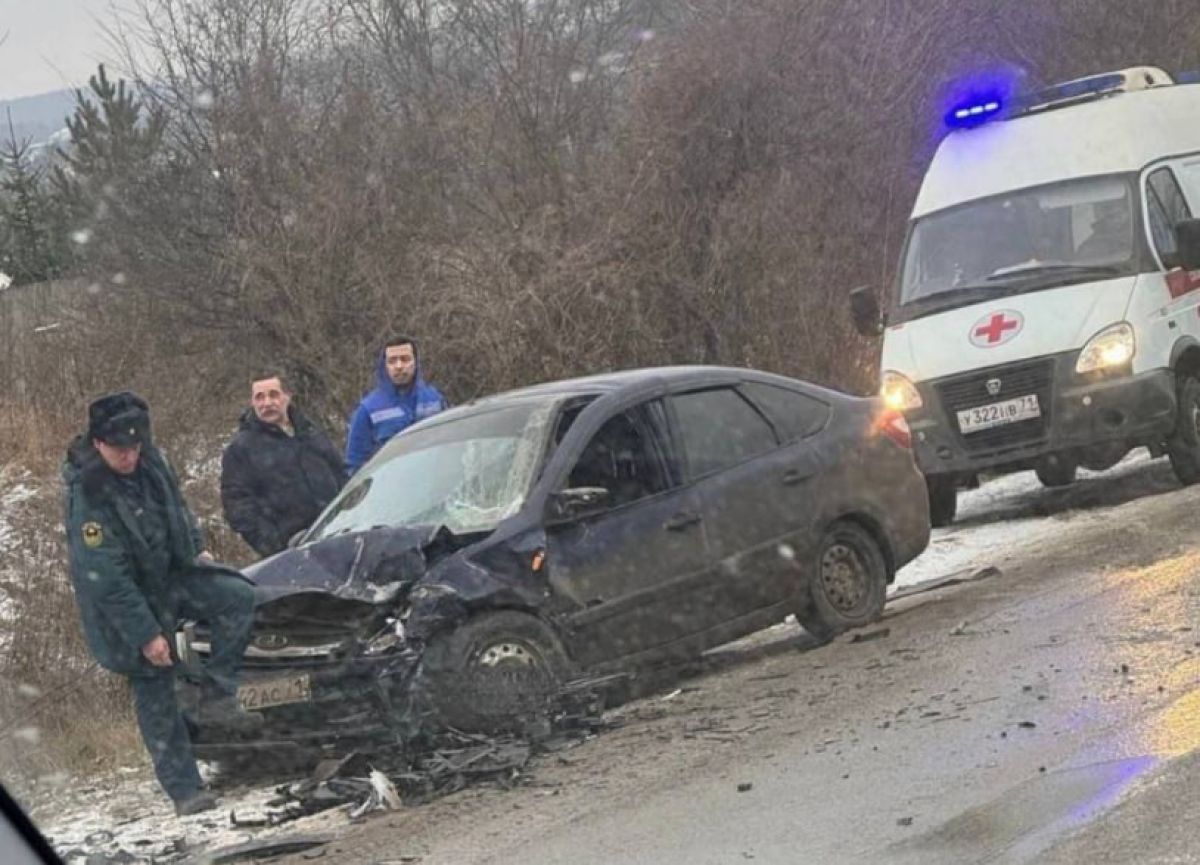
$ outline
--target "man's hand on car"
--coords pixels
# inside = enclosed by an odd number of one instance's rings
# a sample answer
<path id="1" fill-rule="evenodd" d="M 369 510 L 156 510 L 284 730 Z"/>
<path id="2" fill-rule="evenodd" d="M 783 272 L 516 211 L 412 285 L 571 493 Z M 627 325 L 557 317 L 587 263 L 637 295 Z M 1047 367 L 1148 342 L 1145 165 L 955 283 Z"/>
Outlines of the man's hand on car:
<path id="1" fill-rule="evenodd" d="M 164 636 L 160 634 L 144 645 L 141 651 L 145 658 L 153 665 L 157 667 L 171 667 L 173 663 L 171 656 L 169 644 Z"/>

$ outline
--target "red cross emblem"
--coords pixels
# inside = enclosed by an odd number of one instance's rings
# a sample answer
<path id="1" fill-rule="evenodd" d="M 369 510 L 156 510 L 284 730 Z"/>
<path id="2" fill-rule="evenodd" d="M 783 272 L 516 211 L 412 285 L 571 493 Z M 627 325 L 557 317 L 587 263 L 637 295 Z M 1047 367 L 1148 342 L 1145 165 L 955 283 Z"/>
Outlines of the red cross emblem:
<path id="1" fill-rule="evenodd" d="M 1013 311 L 1003 311 L 990 314 L 977 322 L 972 327 L 970 333 L 970 342 L 977 347 L 994 347 L 1007 342 L 1017 335 L 1023 326 L 1023 317 L 1020 313 Z"/>

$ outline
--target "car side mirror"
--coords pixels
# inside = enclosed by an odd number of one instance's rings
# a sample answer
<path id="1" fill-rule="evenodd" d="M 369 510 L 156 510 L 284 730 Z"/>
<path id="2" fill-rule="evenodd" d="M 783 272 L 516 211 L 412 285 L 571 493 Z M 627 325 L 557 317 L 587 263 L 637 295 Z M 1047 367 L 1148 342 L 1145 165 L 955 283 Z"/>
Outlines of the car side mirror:
<path id="1" fill-rule="evenodd" d="M 554 493 L 549 498 L 546 515 L 547 523 L 556 524 L 572 522 L 582 517 L 599 512 L 606 507 L 611 496 L 608 489 L 600 487 L 579 487 L 561 490 Z"/>
<path id="2" fill-rule="evenodd" d="M 1200 270 L 1200 219 L 1188 219 L 1177 222 L 1174 228 L 1176 240 L 1177 250 L 1171 263 L 1189 271 Z"/>
<path id="3" fill-rule="evenodd" d="M 883 317 L 875 291 L 869 287 L 864 286 L 852 290 L 849 295 L 851 314 L 854 326 L 858 333 L 866 337 L 877 337 L 883 333 L 884 327 Z"/>

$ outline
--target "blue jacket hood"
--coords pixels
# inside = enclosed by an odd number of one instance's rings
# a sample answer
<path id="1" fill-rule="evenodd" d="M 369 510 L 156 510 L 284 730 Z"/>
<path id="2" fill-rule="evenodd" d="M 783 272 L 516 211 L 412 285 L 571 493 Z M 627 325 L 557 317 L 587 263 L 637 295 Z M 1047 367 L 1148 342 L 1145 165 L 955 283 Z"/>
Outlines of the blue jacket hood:
<path id="1" fill-rule="evenodd" d="M 447 404 L 441 393 L 434 387 L 426 382 L 421 374 L 419 348 L 414 344 L 416 356 L 416 369 L 413 383 L 406 389 L 396 388 L 387 373 L 385 349 L 380 351 L 375 367 L 376 387 L 362 399 L 351 418 L 346 447 L 346 468 L 352 475 L 389 439 L 409 426 L 446 408 Z"/>

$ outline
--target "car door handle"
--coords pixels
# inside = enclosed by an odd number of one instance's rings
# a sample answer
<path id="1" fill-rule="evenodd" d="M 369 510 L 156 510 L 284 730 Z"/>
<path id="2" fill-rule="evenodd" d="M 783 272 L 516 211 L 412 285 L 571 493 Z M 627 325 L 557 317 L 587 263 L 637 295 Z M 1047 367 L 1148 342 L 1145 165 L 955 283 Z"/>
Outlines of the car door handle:
<path id="1" fill-rule="evenodd" d="M 785 485 L 795 485 L 800 483 L 810 477 L 812 473 L 799 469 L 792 469 L 783 473 L 781 477 L 781 482 Z"/>
<path id="2" fill-rule="evenodd" d="M 681 512 L 669 519 L 665 524 L 664 528 L 669 531 L 680 531 L 692 526 L 700 523 L 702 519 L 700 514 L 693 512 Z"/>

